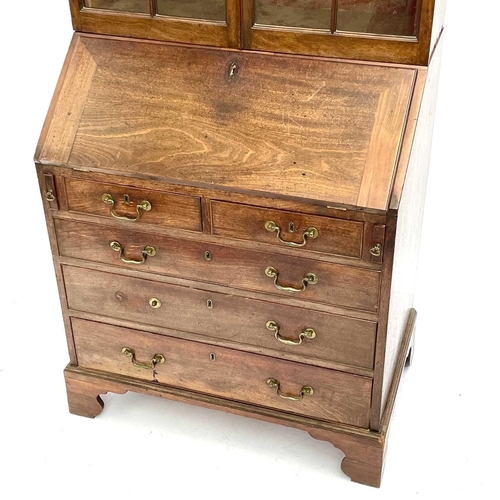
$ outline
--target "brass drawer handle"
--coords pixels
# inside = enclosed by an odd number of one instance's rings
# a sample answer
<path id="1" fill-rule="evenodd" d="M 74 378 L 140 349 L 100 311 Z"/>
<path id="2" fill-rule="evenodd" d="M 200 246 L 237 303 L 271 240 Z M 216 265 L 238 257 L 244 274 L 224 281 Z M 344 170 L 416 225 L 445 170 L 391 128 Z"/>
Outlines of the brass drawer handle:
<path id="1" fill-rule="evenodd" d="M 303 232 L 303 243 L 297 243 L 283 240 L 280 235 L 282 229 L 273 221 L 267 221 L 265 224 L 265 229 L 270 232 L 276 231 L 276 237 L 278 241 L 282 244 L 286 246 L 293 247 L 304 247 L 307 242 L 307 238 L 314 239 L 318 238 L 319 234 L 318 230 L 314 227 L 310 227 Z"/>
<path id="2" fill-rule="evenodd" d="M 315 274 L 311 273 L 307 273 L 302 279 L 302 287 L 300 288 L 291 287 L 279 285 L 278 281 L 279 275 L 278 270 L 273 267 L 266 267 L 265 272 L 266 276 L 274 278 L 274 284 L 277 289 L 281 291 L 298 292 L 296 293 L 304 292 L 308 285 L 312 285 L 318 283 L 318 278 Z"/>
<path id="3" fill-rule="evenodd" d="M 266 324 L 267 329 L 274 332 L 276 339 L 280 342 L 284 344 L 294 346 L 298 346 L 302 344 L 304 338 L 313 339 L 316 337 L 316 333 L 314 329 L 310 328 L 306 328 L 302 330 L 299 334 L 299 339 L 297 340 L 286 338 L 281 336 L 279 332 L 280 328 L 276 322 L 272 321 L 268 321 Z"/>
<path id="4" fill-rule="evenodd" d="M 102 195 L 102 200 L 105 204 L 110 205 L 110 215 L 116 219 L 129 221 L 133 222 L 139 219 L 141 214 L 140 209 L 146 212 L 150 211 L 152 207 L 150 202 L 146 200 L 141 202 L 136 205 L 136 212 L 137 214 L 135 218 L 124 216 L 119 216 L 114 212 L 114 208 L 115 202 L 111 195 L 107 193 Z"/>
<path id="5" fill-rule="evenodd" d="M 376 243 L 371 249 L 370 247 L 370 254 L 375 257 L 380 257 L 382 250 L 382 246 L 380 243 Z"/>
<path id="6" fill-rule="evenodd" d="M 130 264 L 135 264 L 140 265 L 145 263 L 148 256 L 152 257 L 156 255 L 156 251 L 154 247 L 150 246 L 145 246 L 141 252 L 142 256 L 142 260 L 138 261 L 139 260 L 127 259 L 124 255 L 124 250 L 121 244 L 117 241 L 111 241 L 110 246 L 114 251 L 119 252 L 119 256 L 121 260 L 125 263 Z"/>
<path id="7" fill-rule="evenodd" d="M 147 362 L 143 363 L 136 360 L 134 351 L 128 347 L 124 347 L 122 350 L 122 354 L 130 358 L 133 365 L 139 368 L 148 369 L 154 369 L 157 364 L 161 364 L 165 362 L 165 357 L 161 354 L 155 354 L 149 363 Z"/>
<path id="8" fill-rule="evenodd" d="M 270 378 L 266 380 L 268 385 L 270 388 L 275 389 L 277 394 L 280 398 L 293 401 L 298 401 L 303 399 L 304 395 L 313 395 L 314 391 L 312 387 L 308 385 L 303 386 L 298 396 L 282 392 L 280 389 L 280 382 L 274 378 Z"/>

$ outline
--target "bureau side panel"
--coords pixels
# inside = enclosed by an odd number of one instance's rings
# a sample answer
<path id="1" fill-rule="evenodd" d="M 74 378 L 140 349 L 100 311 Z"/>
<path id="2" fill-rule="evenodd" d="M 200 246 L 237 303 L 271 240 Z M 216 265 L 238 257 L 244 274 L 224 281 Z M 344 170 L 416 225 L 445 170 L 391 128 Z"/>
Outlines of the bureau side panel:
<path id="1" fill-rule="evenodd" d="M 431 149 L 442 45 L 442 40 L 436 50 L 430 66 L 420 111 L 408 169 L 405 180 L 401 202 L 397 216 L 395 248 L 388 320 L 381 406 L 383 412 L 394 375 L 395 366 L 405 327 L 413 301 L 417 271 L 418 259 L 426 189 Z"/>

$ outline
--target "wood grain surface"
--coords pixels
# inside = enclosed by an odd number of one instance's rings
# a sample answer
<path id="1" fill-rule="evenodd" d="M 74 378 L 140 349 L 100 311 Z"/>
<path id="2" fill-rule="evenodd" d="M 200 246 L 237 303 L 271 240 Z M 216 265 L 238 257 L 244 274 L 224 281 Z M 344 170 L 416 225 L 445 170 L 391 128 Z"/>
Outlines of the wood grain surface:
<path id="1" fill-rule="evenodd" d="M 210 283 L 216 283 L 235 288 L 249 290 L 335 305 L 377 312 L 381 272 L 313 260 L 235 248 L 125 229 L 63 220 L 55 220 L 60 255 L 70 257 L 128 268 Z M 303 276 L 313 272 L 318 278 L 318 283 L 308 285 L 304 292 L 298 293 L 277 290 L 273 279 L 264 274 L 267 267 L 273 267 L 279 272 L 278 285 L 301 288 Z M 157 255 L 148 258 L 142 265 L 124 263 L 109 244 L 115 240 L 124 248 L 124 258 L 141 261 L 141 252 L 147 246 L 154 246 Z M 210 252 L 210 260 L 205 260 L 206 252 Z"/>
<path id="2" fill-rule="evenodd" d="M 192 332 L 205 336 L 229 340 L 243 346 L 248 344 L 273 349 L 279 354 L 298 354 L 314 363 L 314 359 L 322 359 L 369 369 L 373 368 L 376 323 L 337 315 L 328 314 L 220 293 L 162 283 L 70 266 L 62 266 L 69 308 L 73 311 L 81 311 L 136 322 L 145 330 L 149 324 L 174 330 Z M 279 335 L 297 342 L 300 331 L 312 327 L 317 335 L 312 339 L 304 339 L 301 345 L 287 345 L 275 339 L 275 333 L 266 327 L 267 321 L 274 321 L 279 327 Z M 149 302 L 152 297 L 160 301 L 161 307 L 154 309 Z"/>
<path id="3" fill-rule="evenodd" d="M 358 206 L 385 211 L 416 74 L 416 69 L 369 65 L 261 54 L 132 41 L 103 39 L 82 36 L 81 43 L 97 66 L 87 98 L 80 106 L 81 119 L 70 128 L 75 137 L 68 160 L 67 149 L 59 151 L 50 133 L 40 161 L 108 172 L 139 173 L 141 177 L 159 178 L 196 186 L 214 186 L 247 192 L 357 206 L 360 193 L 365 193 Z M 364 174 L 379 161 L 377 176 Z M 237 68 L 231 77 L 229 68 L 233 62 Z M 71 67 L 68 72 L 72 76 L 79 68 Z M 374 126 L 381 128 L 381 132 L 374 132 Z M 65 103 L 58 104 L 64 112 Z"/>
<path id="4" fill-rule="evenodd" d="M 371 390 L 371 379 L 325 369 L 196 342 L 187 341 L 73 318 L 72 323 L 79 366 L 160 383 L 210 394 L 314 417 L 322 420 L 338 422 L 364 427 L 368 427 Z M 269 377 L 280 381 L 282 391 L 296 396 L 305 384 L 312 386 L 315 392 L 298 401 L 292 401 L 281 398 L 266 382 Z M 123 347 L 133 348 L 138 362 L 148 362 L 156 353 L 165 356 L 165 363 L 156 365 L 154 369 L 139 368 L 133 365 L 130 358 L 122 354 Z M 216 358 L 212 361 L 211 354 Z"/>

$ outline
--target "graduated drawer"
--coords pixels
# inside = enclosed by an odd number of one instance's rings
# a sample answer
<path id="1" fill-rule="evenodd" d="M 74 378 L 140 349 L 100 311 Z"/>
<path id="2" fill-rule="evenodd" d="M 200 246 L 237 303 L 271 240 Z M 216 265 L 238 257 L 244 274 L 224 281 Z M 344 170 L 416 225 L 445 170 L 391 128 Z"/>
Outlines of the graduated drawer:
<path id="1" fill-rule="evenodd" d="M 72 317 L 72 326 L 79 367 L 103 371 L 213 395 L 328 421 L 345 423 L 361 427 L 368 427 L 371 396 L 372 379 L 364 377 L 221 347 L 78 319 Z M 283 399 L 278 394 L 270 378 L 279 383 L 279 388 L 284 396 L 298 397 L 297 400 Z M 164 362 L 157 356 L 154 369 L 151 364 L 156 355 L 163 356 Z M 132 360 L 146 366 L 142 367 L 133 366 Z M 122 352 L 127 349 L 128 356 Z"/>
<path id="2" fill-rule="evenodd" d="M 362 254 L 363 230 L 364 223 L 358 222 L 286 211 L 254 207 L 233 203 L 214 201 L 212 205 L 212 228 L 213 234 L 226 238 L 235 238 L 261 242 L 289 248 L 301 248 L 312 251 L 360 259 Z"/>
<path id="3" fill-rule="evenodd" d="M 138 222 L 196 231 L 202 231 L 201 203 L 199 197 L 178 194 L 150 189 L 143 189 L 114 184 L 110 184 L 70 178 L 65 178 L 65 184 L 69 211 L 105 217 L 104 218 L 125 220 L 133 224 Z"/>
<path id="4" fill-rule="evenodd" d="M 189 332 L 215 338 L 279 351 L 283 356 L 291 354 L 370 369 L 373 368 L 376 323 L 372 322 L 251 299 L 125 276 L 63 265 L 65 285 L 69 308 L 73 310 L 87 312 L 180 331 Z"/>
<path id="5" fill-rule="evenodd" d="M 377 312 L 380 280 L 380 272 L 348 266 L 283 255 L 229 247 L 124 229 L 66 220 L 55 220 L 60 255 L 145 271 L 149 271 L 186 279 L 215 283 L 232 287 L 326 303 Z M 282 285 L 298 291 L 281 290 Z M 125 262 L 121 259 L 136 261 L 142 264 Z M 310 283 L 311 275 L 317 279 L 316 283 Z M 271 267 L 276 273 L 268 275 Z"/>

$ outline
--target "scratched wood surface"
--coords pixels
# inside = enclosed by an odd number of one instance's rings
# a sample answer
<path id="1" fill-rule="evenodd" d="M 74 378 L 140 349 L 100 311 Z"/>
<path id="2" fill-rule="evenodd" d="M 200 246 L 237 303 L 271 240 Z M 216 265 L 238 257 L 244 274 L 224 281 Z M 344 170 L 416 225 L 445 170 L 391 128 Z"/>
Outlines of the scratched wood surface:
<path id="1" fill-rule="evenodd" d="M 39 161 L 109 172 L 119 172 L 198 186 L 216 186 L 231 190 L 385 210 L 390 190 L 416 74 L 415 69 L 368 65 L 263 54 L 238 53 L 216 49 L 177 46 L 139 41 L 114 40 L 82 36 L 80 42 L 96 65 L 87 97 L 76 111 L 70 94 L 57 103 L 54 120 L 63 119 L 72 130 L 68 135 L 75 138 L 72 143 L 53 144 L 53 136 L 49 135 Z M 78 112 L 82 116 L 76 123 L 67 120 L 64 111 L 71 106 L 72 113 Z M 69 71 L 70 75 L 82 70 L 76 63 Z M 74 85 L 75 99 L 82 91 Z"/>

